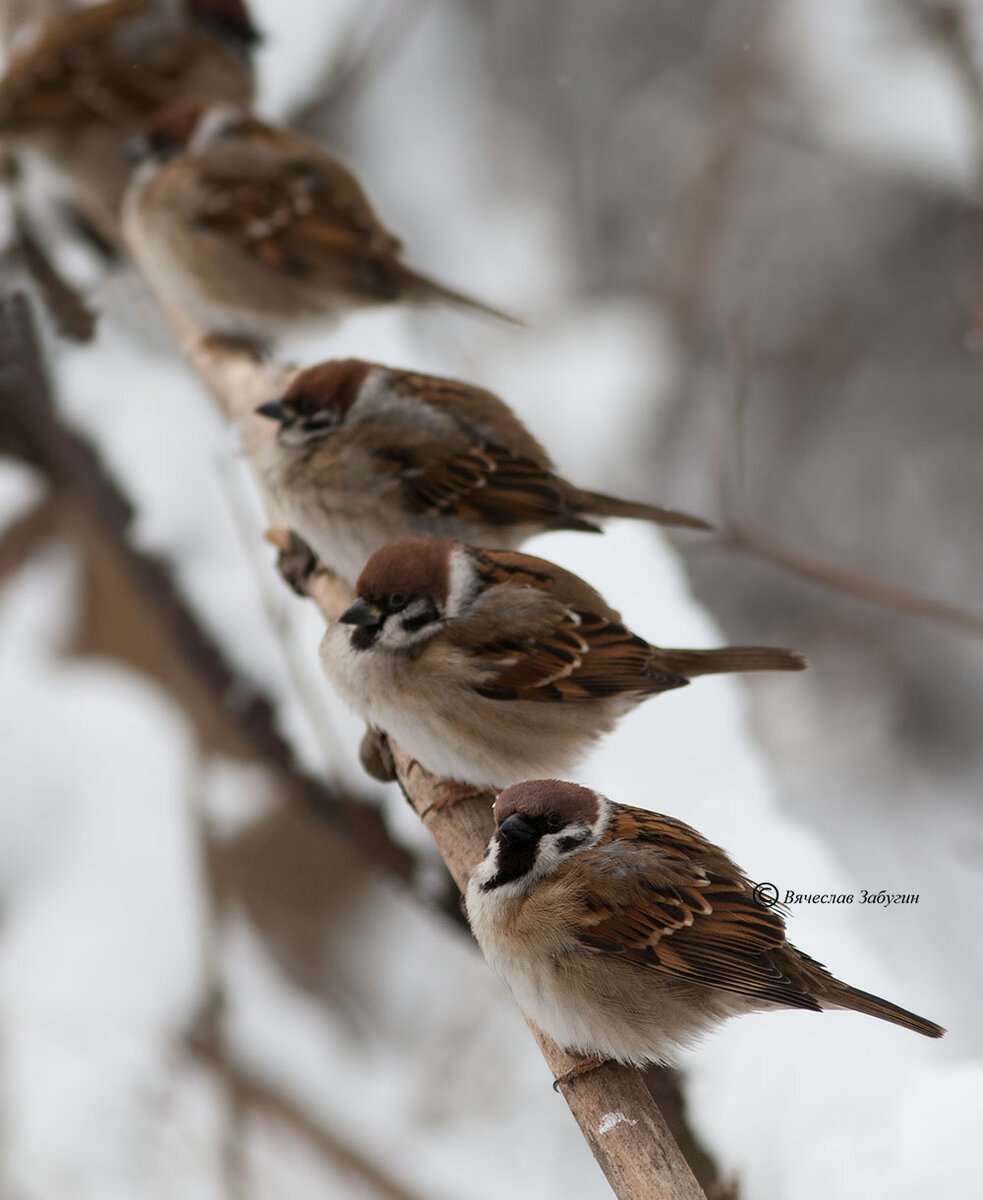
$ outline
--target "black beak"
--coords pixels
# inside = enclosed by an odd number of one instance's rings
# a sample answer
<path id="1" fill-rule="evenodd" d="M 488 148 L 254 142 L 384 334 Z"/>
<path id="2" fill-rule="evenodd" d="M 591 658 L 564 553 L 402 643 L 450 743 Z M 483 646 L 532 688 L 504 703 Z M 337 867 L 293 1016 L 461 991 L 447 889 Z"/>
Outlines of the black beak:
<path id="1" fill-rule="evenodd" d="M 536 839 L 536 831 L 530 823 L 518 814 L 513 814 L 498 826 L 498 837 L 509 846 L 523 846 Z"/>
<path id="2" fill-rule="evenodd" d="M 360 599 L 351 605 L 339 619 L 341 623 L 362 627 L 380 627 L 384 621 L 384 614 L 376 607 L 368 604 Z"/>
<path id="3" fill-rule="evenodd" d="M 289 405 L 282 400 L 271 400 L 259 406 L 255 409 L 256 414 L 269 419 L 277 421 L 283 424 L 292 419 L 293 414 Z"/>

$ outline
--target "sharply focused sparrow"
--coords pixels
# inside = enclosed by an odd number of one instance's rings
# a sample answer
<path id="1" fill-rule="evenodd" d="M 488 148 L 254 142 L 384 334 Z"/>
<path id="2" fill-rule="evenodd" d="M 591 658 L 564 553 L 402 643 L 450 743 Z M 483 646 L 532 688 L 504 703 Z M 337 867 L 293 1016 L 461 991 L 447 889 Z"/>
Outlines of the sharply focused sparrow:
<path id="1" fill-rule="evenodd" d="M 934 1038 L 944 1035 L 941 1026 L 834 978 L 823 966 L 786 942 L 784 917 L 755 898 L 754 886 L 723 850 L 677 819 L 614 803 L 590 789 L 554 780 L 537 780 L 510 787 L 494 803 L 496 828 L 484 860 L 473 872 L 466 891 L 467 918 L 488 961 L 509 986 L 519 1007 L 541 1030 L 571 1052 L 637 1064 L 665 1061 L 676 1047 L 689 1045 L 727 1017 L 789 1007 L 817 1011 L 844 1009 L 868 1014 Z"/>
<path id="2" fill-rule="evenodd" d="M 323 324 L 359 307 L 397 301 L 420 303 L 445 301 L 511 319 L 415 272 L 401 261 L 401 243 L 381 225 L 354 174 L 319 146 L 287 130 L 267 124 L 233 105 L 174 105 L 159 113 L 145 138 L 149 156 L 136 173 L 124 203 L 124 231 L 138 261 L 162 295 L 211 334 L 263 343 L 299 325 Z"/>
<path id="3" fill-rule="evenodd" d="M 480 787 L 500 787 L 526 779 L 565 774 L 618 719 L 648 697 L 686 684 L 692 676 L 720 672 L 803 669 L 807 662 L 793 651 L 767 647 L 739 647 L 714 650 L 660 649 L 632 633 L 598 593 L 583 580 L 545 560 L 514 552 L 482 550 L 440 538 L 394 542 L 371 556 L 357 582 L 358 599 L 328 629 L 320 647 L 325 672 L 347 702 L 434 775 Z"/>
<path id="4" fill-rule="evenodd" d="M 663 524 L 708 529 L 707 523 L 671 509 L 620 500 L 573 486 L 557 474 L 546 452 L 507 405 L 494 394 L 468 384 L 356 360 L 329 361 L 300 372 L 282 398 L 262 405 L 257 412 L 279 422 L 277 437 L 264 458 L 264 478 L 288 525 L 299 533 L 324 563 L 353 582 L 371 554 L 389 542 L 410 536 L 437 535 L 491 548 L 514 549 L 530 536 L 558 528 L 599 532 L 598 518 L 609 516 L 635 517 Z"/>
<path id="5" fill-rule="evenodd" d="M 10 138 L 17 149 L 37 152 L 64 181 L 72 198 L 101 223 L 116 213 L 133 167 L 126 160 L 126 147 L 159 108 L 181 97 L 248 103 L 254 90 L 249 51 L 259 38 L 242 0 L 114 0 L 91 7 L 72 9 L 50 24 L 31 48 L 13 60 L 0 84 L 0 135 Z"/>

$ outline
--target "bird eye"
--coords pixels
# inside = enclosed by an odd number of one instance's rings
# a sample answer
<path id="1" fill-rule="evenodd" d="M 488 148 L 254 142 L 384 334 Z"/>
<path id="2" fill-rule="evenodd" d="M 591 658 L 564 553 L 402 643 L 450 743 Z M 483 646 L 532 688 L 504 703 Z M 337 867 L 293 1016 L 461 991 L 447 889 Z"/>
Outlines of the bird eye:
<path id="1" fill-rule="evenodd" d="M 290 405 L 294 410 L 298 416 L 307 417 L 317 414 L 322 407 L 316 398 L 307 395 L 299 394 L 290 399 Z"/>
<path id="2" fill-rule="evenodd" d="M 388 597 L 387 604 L 390 610 L 397 611 L 405 608 L 409 600 L 408 595 L 402 592 L 394 592 Z"/>
<path id="3" fill-rule="evenodd" d="M 546 827 L 548 832 L 555 832 L 562 828 L 564 823 L 562 817 L 557 813 L 550 813 L 546 818 Z"/>

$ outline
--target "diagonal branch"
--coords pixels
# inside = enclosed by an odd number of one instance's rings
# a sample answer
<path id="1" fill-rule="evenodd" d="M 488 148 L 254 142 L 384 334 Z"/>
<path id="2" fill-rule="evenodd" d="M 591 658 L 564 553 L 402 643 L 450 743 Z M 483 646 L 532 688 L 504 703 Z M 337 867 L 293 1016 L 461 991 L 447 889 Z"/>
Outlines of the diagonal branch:
<path id="1" fill-rule="evenodd" d="M 534 1029 L 540 1048 L 588 1144 L 619 1200 L 706 1200 L 639 1070 L 608 1062 L 581 1074 L 570 1074 L 580 1061 Z M 255 468 L 272 433 L 269 422 L 255 415 L 256 406 L 283 392 L 293 371 L 235 346 L 203 335 L 179 312 L 165 307 L 164 315 L 184 356 L 226 416 L 238 424 L 246 456 Z M 488 793 L 461 798 L 460 785 L 434 779 L 393 746 L 397 778 L 409 802 L 421 816 L 458 887 L 463 887 L 471 870 L 483 856 L 492 830 L 491 797 Z M 309 571 L 291 574 L 291 586 L 301 585 L 315 601 L 328 621 L 336 618 L 351 601 L 350 587 L 325 567 L 314 563 Z M 268 494 L 263 496 L 273 526 L 282 524 Z M 441 807 L 441 799 L 451 795 L 456 803 Z"/>
<path id="2" fill-rule="evenodd" d="M 947 601 L 921 595 L 793 548 L 749 526 L 740 514 L 744 475 L 744 417 L 749 397 L 751 370 L 749 337 L 742 319 L 736 319 L 731 334 L 731 345 L 734 381 L 722 424 L 717 470 L 720 516 L 718 536 L 712 542 L 713 548 L 730 549 L 769 563 L 789 573 L 825 587 L 904 614 L 938 622 L 977 637 L 983 637 L 983 613 L 963 608 Z"/>

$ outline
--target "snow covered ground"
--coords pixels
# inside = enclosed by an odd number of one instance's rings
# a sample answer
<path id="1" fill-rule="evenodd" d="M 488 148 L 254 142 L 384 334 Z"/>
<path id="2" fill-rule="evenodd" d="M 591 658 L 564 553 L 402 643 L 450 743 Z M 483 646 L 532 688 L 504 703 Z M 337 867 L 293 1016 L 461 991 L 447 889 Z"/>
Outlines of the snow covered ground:
<path id="1" fill-rule="evenodd" d="M 207 1200 L 224 1195 L 229 1103 L 215 1077 L 174 1048 L 215 968 L 226 985 L 230 1045 L 239 1058 L 419 1198 L 589 1198 L 609 1194 L 508 998 L 461 935 L 382 883 L 369 886 L 335 946 L 338 983 L 362 1018 L 358 1031 L 291 985 L 241 917 L 215 937 L 196 836 L 203 811 L 247 824 L 270 799 L 230 764 L 202 764 L 184 716 L 155 687 L 114 665 L 60 658 L 77 604 L 77 566 L 68 547 L 52 547 L 0 591 L 0 755 L 0 1193 L 12 1200 Z M 683 1060 L 691 1122 L 747 1200 L 962 1199 L 979 1194 L 973 1135 L 983 1126 L 983 1067 L 978 1029 L 964 1027 L 976 993 L 954 994 L 925 968 L 934 959 L 933 930 L 976 971 L 983 952 L 970 920 L 949 903 L 945 861 L 920 855 L 917 829 L 892 862 L 871 845 L 877 878 L 851 877 L 829 844 L 789 816 L 750 731 L 741 682 L 712 678 L 639 709 L 584 766 L 579 777 L 615 799 L 678 815 L 727 848 L 752 877 L 806 893 L 893 889 L 921 893 L 910 942 L 888 955 L 873 928 L 885 916 L 878 907 L 794 905 L 790 938 L 842 977 L 952 1027 L 940 1044 L 855 1014 L 769 1014 L 733 1022 Z M 645 468 L 633 452 L 652 420 L 651 399 L 673 379 L 674 349 L 661 313 L 627 298 L 571 302 L 564 229 L 550 178 L 497 187 L 495 110 L 467 6 L 433 0 L 356 108 L 346 151 L 386 219 L 406 237 L 410 261 L 529 320 L 524 331 L 501 330 L 454 314 L 365 313 L 320 340 L 289 347 L 299 362 L 344 353 L 471 378 L 508 396 L 575 480 L 636 493 Z M 147 313 L 133 320 L 134 287 L 114 279 L 105 287 L 98 345 L 61 351 L 56 374 L 66 417 L 93 438 L 136 506 L 138 542 L 165 555 L 205 624 L 245 671 L 278 700 L 280 724 L 309 764 L 368 793 L 353 754 L 360 730 L 318 679 L 318 618 L 274 579 L 258 535 L 263 525 L 233 441 L 182 366 L 146 340 Z M 665 540 L 647 529 L 616 522 L 604 538 L 552 534 L 534 547 L 598 585 L 638 631 L 668 645 L 716 645 L 722 635 L 689 594 L 679 561 Z M 946 85 L 922 70 L 913 95 L 933 98 L 937 140 L 899 99 L 883 136 L 879 103 L 841 86 L 864 38 L 848 27 L 838 75 L 816 54 L 804 78 L 820 97 L 838 94 L 830 137 L 845 125 L 861 150 L 860 127 L 893 157 L 959 181 L 967 149 Z M 328 47 L 362 6 L 351 0 L 252 0 L 269 42 L 263 57 L 262 111 L 276 117 L 303 94 Z M 253 1123 L 246 1146 L 248 1197 L 376 1195 L 273 1124 Z M 27 471 L 0 462 L 0 523 L 10 521 L 38 492 Z M 393 790 L 380 789 L 395 833 L 426 856 L 429 841 Z M 763 685 L 795 711 L 797 678 L 777 676 Z M 898 68 L 883 46 L 878 70 Z"/>

